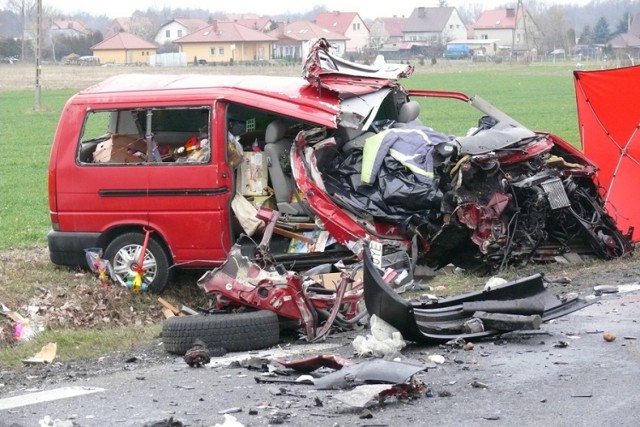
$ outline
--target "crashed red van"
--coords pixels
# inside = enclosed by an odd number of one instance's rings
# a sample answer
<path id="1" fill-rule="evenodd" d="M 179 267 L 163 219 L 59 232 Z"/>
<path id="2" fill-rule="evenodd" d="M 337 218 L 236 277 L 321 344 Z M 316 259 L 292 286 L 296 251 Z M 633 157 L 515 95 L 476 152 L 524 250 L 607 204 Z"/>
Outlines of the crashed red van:
<path id="1" fill-rule="evenodd" d="M 479 98 L 460 93 L 405 89 L 399 81 L 414 72 L 411 65 L 384 64 L 376 67 L 353 64 L 331 55 L 325 39 L 313 45 L 300 77 L 127 74 L 113 77 L 74 95 L 63 108 L 51 150 L 48 191 L 52 229 L 47 237 L 51 259 L 57 265 L 87 265 L 86 250 L 97 250 L 110 263 L 116 280 L 128 286 L 136 273 L 142 276 L 144 287 L 160 293 L 169 282 L 173 268 L 208 268 L 222 264 L 237 241 L 246 255 L 255 259 L 265 255 L 297 271 L 324 263 L 357 259 L 366 244 L 379 254 L 402 249 L 435 268 L 451 263 L 471 269 L 486 265 L 491 270 L 536 259 L 555 257 L 573 248 L 609 258 L 627 254 L 630 246 L 602 207 L 596 187 L 596 168 L 577 150 L 557 136 L 529 130 Z M 460 101 L 475 112 L 459 137 L 422 125 L 420 113 L 431 99 Z M 271 239 L 258 243 L 266 226 Z"/>

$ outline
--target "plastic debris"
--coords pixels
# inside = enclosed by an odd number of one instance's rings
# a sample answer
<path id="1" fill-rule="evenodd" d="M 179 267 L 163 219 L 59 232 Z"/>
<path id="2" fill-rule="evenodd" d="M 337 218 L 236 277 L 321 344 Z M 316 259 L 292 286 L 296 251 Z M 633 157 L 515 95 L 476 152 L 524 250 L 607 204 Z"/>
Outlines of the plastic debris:
<path id="1" fill-rule="evenodd" d="M 224 414 L 224 421 L 222 424 L 218 423 L 215 424 L 214 427 L 244 427 L 244 424 L 240 423 L 233 415 L 228 414 Z"/>
<path id="2" fill-rule="evenodd" d="M 353 345 L 358 355 L 371 355 L 380 357 L 397 352 L 406 346 L 406 342 L 403 340 L 402 335 L 397 329 L 375 315 L 372 315 L 370 319 L 370 326 L 371 334 L 366 337 L 362 336 L 358 336 L 353 340 Z"/>
<path id="3" fill-rule="evenodd" d="M 57 350 L 57 343 L 49 343 L 43 347 L 37 354 L 32 357 L 27 359 L 23 359 L 22 362 L 26 364 L 48 364 L 52 363 L 56 356 Z"/>

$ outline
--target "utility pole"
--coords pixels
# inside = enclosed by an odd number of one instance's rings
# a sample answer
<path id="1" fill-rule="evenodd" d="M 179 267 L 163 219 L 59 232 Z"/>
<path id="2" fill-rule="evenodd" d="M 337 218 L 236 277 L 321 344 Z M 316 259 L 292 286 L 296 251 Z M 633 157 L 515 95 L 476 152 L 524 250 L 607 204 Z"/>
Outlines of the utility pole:
<path id="1" fill-rule="evenodd" d="M 37 16 L 36 39 L 35 65 L 36 67 L 35 84 L 35 88 L 34 111 L 41 111 L 41 54 L 42 37 L 41 33 L 42 29 L 42 0 L 37 0 Z"/>

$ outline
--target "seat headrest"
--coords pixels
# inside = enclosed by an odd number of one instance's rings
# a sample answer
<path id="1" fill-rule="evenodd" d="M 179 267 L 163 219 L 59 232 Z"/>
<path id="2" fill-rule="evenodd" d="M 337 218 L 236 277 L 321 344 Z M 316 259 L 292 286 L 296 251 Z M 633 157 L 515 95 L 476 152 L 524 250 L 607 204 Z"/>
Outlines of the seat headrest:
<path id="1" fill-rule="evenodd" d="M 400 111 L 399 112 L 397 121 L 401 123 L 407 123 L 411 122 L 415 120 L 419 117 L 420 113 L 420 104 L 416 101 L 408 101 L 400 107 Z"/>
<path id="2" fill-rule="evenodd" d="M 286 124 L 281 120 L 275 120 L 270 123 L 267 127 L 265 133 L 265 143 L 271 143 L 276 142 L 284 138 L 287 128 Z"/>

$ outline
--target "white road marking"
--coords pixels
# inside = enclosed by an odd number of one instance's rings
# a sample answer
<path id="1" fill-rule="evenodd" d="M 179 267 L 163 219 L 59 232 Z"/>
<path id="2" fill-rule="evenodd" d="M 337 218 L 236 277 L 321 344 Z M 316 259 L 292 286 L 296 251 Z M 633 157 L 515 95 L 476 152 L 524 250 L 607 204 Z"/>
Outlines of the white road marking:
<path id="1" fill-rule="evenodd" d="M 66 398 L 105 391 L 105 389 L 93 387 L 72 386 L 39 392 L 25 394 L 2 399 L 0 399 L 0 411 L 24 406 Z"/>

